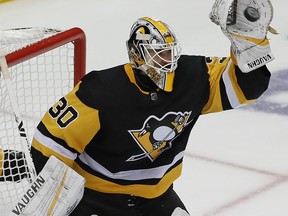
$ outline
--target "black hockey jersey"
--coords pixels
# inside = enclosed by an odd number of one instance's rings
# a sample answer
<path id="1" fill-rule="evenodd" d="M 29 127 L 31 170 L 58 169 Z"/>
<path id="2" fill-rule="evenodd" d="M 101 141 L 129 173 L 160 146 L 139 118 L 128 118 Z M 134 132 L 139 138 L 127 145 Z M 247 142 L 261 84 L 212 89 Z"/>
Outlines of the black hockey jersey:
<path id="1" fill-rule="evenodd" d="M 202 56 L 194 56 L 182 55 L 178 62 L 178 66 L 175 72 L 174 88 L 172 92 L 167 92 L 157 89 L 150 91 L 146 91 L 138 85 L 132 66 L 128 64 L 101 71 L 93 71 L 87 74 L 74 89 L 49 109 L 38 126 L 34 136 L 32 152 L 37 170 L 40 171 L 50 155 L 55 155 L 77 171 L 87 180 L 86 187 L 100 192 L 109 193 L 131 194 L 147 198 L 153 198 L 163 194 L 181 174 L 183 156 L 191 130 L 200 115 L 231 109 L 253 101 L 261 95 L 267 88 L 269 82 L 270 74 L 266 66 L 249 73 L 243 73 L 235 66 L 230 58 L 206 58 Z"/>

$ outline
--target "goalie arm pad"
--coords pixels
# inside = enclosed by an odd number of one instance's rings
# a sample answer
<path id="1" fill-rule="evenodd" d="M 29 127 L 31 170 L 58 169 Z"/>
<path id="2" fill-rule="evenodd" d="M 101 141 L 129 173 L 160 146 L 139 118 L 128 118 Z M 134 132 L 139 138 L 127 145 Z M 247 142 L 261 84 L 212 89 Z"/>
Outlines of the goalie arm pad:
<path id="1" fill-rule="evenodd" d="M 61 215 L 65 216 L 70 214 L 78 204 L 82 198 L 84 191 L 85 179 L 80 175 L 61 161 L 54 156 L 50 156 L 49 160 L 47 162 L 42 170 L 21 199 L 19 200 L 17 204 L 12 211 L 11 216 L 19 215 L 24 216 L 42 216 L 51 215 L 57 216 Z"/>
<path id="2" fill-rule="evenodd" d="M 270 27 L 273 16 L 273 8 L 270 0 L 257 0 L 253 1 L 247 0 L 216 0 L 209 15 L 210 19 L 215 23 L 220 26 L 223 33 L 227 36 L 231 43 L 231 56 L 242 72 L 249 72 L 263 66 L 274 59 L 270 46 L 269 41 L 266 36 L 268 31 L 275 34 L 278 33 Z"/>

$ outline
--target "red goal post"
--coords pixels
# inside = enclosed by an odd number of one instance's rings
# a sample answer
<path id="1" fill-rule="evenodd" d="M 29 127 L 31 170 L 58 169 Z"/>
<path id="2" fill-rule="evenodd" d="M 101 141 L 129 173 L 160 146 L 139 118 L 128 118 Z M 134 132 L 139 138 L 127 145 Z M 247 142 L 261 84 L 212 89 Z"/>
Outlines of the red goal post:
<path id="1" fill-rule="evenodd" d="M 25 128 L 28 142 L 31 143 L 34 132 L 37 125 L 46 111 L 57 101 L 66 94 L 79 82 L 86 72 L 86 39 L 85 34 L 82 29 L 78 28 L 64 29 L 34 28 L 17 28 L 19 29 L 0 30 L 0 51 L 4 51 L 8 53 L 5 57 L 8 67 L 8 71 L 11 77 L 12 88 L 15 94 L 15 98 L 23 123 L 21 127 Z M 21 133 L 19 134 L 19 125 L 16 123 L 10 94 L 0 68 L 0 169 L 0 211 L 3 216 L 8 215 L 29 186 L 28 176 L 30 175 L 29 170 L 25 161 L 25 156 L 21 152 L 25 151 L 21 142 Z"/>

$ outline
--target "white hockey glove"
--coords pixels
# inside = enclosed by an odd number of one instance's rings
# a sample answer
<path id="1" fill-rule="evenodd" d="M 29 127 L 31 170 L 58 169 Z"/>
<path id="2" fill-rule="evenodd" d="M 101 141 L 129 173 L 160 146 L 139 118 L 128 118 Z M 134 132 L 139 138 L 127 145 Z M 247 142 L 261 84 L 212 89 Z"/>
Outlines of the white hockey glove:
<path id="1" fill-rule="evenodd" d="M 78 204 L 82 198 L 84 190 L 85 180 L 84 178 L 57 158 L 53 156 L 51 156 L 40 173 L 23 196 L 18 202 L 12 211 L 11 216 L 48 216 L 66 216 L 70 214 L 75 208 Z"/>
<path id="2" fill-rule="evenodd" d="M 244 72 L 249 72 L 262 66 L 273 60 L 274 57 L 271 51 L 269 41 L 266 36 L 268 31 L 274 34 L 278 33 L 269 26 L 273 17 L 273 8 L 270 0 L 216 0 L 209 15 L 210 19 L 215 23 L 220 26 L 223 33 L 227 36 L 231 43 L 232 56 L 243 73 Z"/>

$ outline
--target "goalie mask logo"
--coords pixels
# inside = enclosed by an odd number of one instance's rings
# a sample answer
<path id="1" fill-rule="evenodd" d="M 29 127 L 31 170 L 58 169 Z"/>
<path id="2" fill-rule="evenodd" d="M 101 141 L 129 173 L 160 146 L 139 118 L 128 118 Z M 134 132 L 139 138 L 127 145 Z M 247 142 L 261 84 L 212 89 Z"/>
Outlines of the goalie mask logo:
<path id="1" fill-rule="evenodd" d="M 136 155 L 131 156 L 127 161 L 136 161 L 148 157 L 152 162 L 164 151 L 172 147 L 173 140 L 177 137 L 192 120 L 189 119 L 192 112 L 184 112 L 186 113 L 179 112 L 177 113 L 173 112 L 169 112 L 160 119 L 155 116 L 151 116 L 147 118 L 143 125 L 142 129 L 134 130 L 130 130 L 128 131 L 138 145 L 143 151 L 143 153 Z"/>

